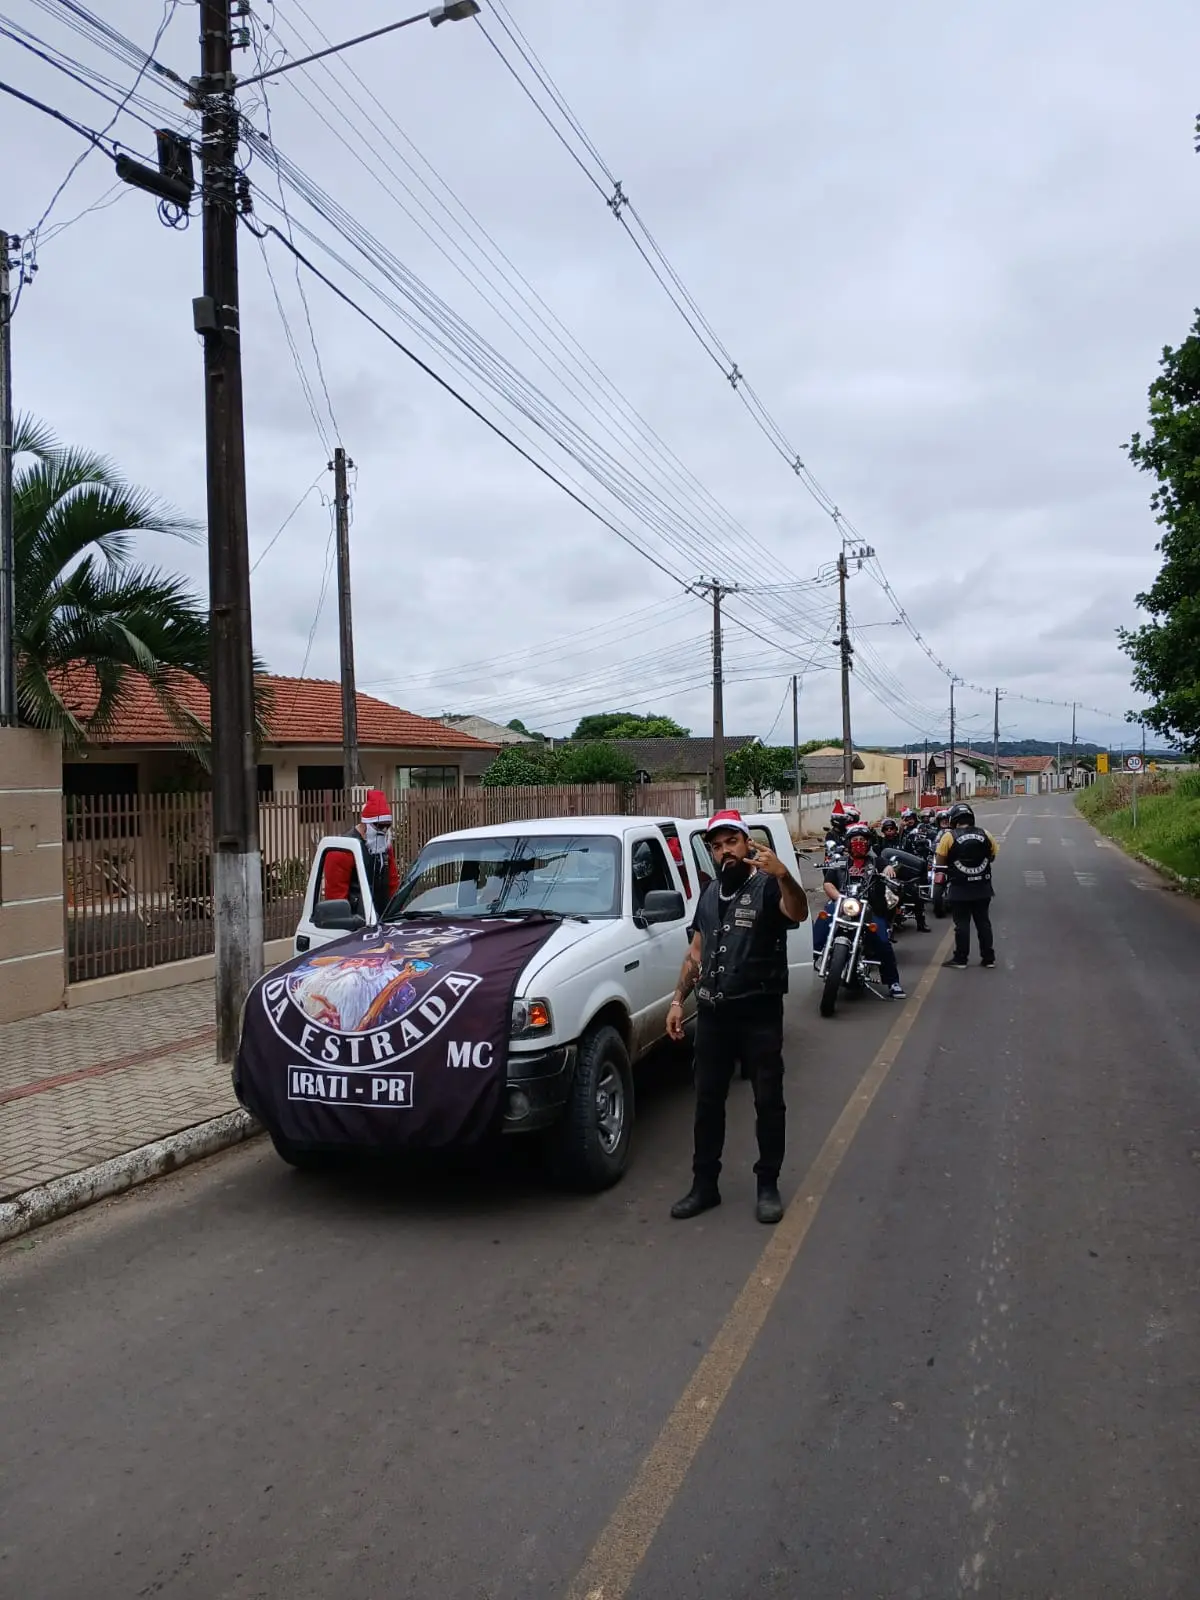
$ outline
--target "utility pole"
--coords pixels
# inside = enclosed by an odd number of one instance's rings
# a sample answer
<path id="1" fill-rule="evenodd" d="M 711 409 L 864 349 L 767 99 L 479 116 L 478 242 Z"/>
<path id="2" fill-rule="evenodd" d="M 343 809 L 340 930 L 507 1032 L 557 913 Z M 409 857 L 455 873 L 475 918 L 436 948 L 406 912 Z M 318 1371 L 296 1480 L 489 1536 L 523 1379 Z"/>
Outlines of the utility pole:
<path id="1" fill-rule="evenodd" d="M 257 812 L 257 766 L 247 522 L 238 267 L 239 176 L 237 167 L 238 119 L 233 90 L 231 0 L 200 0 L 201 75 L 192 87 L 201 111 L 203 296 L 194 303 L 194 323 L 204 340 L 211 659 L 210 681 L 213 778 L 213 872 L 218 1060 L 231 1061 L 236 1051 L 241 1008 L 250 987 L 262 972 L 263 942 L 262 885 Z"/>
<path id="2" fill-rule="evenodd" d="M 950 747 L 948 761 L 947 779 L 949 788 L 949 800 L 952 804 L 956 798 L 955 791 L 955 777 L 956 763 L 955 740 L 955 704 L 954 695 L 955 681 L 952 676 L 950 683 Z"/>
<path id="3" fill-rule="evenodd" d="M 801 831 L 801 806 L 802 784 L 799 751 L 799 719 L 798 715 L 799 695 L 799 679 L 797 674 L 793 674 L 792 681 L 793 715 L 793 763 L 794 791 L 796 798 L 796 832 L 798 838 Z"/>
<path id="4" fill-rule="evenodd" d="M 923 797 L 927 789 L 928 781 L 928 735 L 926 734 L 923 740 L 923 761 L 921 779 L 921 787 L 920 794 Z"/>
<path id="5" fill-rule="evenodd" d="M 331 465 L 335 477 L 335 500 L 339 617 L 340 668 L 342 705 L 344 788 L 350 806 L 350 791 L 363 783 L 358 741 L 357 710 L 352 619 L 349 538 L 349 496 L 347 484 L 347 467 L 354 463 L 348 462 L 344 448 L 337 446 Z"/>
<path id="6" fill-rule="evenodd" d="M 15 561 L 13 516 L 13 433 L 11 359 L 10 239 L 6 232 L 0 230 L 0 726 L 15 726 L 17 722 L 15 678 Z"/>
<path id="7" fill-rule="evenodd" d="M 1077 773 L 1076 736 L 1076 704 L 1072 702 L 1072 725 L 1071 748 L 1071 766 L 1072 770 L 1071 779 L 1072 785 L 1076 783 Z"/>
<path id="8" fill-rule="evenodd" d="M 1000 689 L 996 687 L 994 697 L 993 763 L 994 777 L 998 797 L 1001 792 L 1001 785 L 998 750 L 999 738 L 999 713 Z"/>
<path id="9" fill-rule="evenodd" d="M 846 586 L 848 572 L 844 548 L 839 554 L 837 565 L 839 586 L 840 636 L 837 642 L 840 652 L 843 750 L 843 784 L 846 801 L 851 798 L 854 784 L 853 749 L 851 724 L 850 679 L 853 652 L 848 630 Z"/>
<path id="10" fill-rule="evenodd" d="M 713 664 L 713 811 L 725 808 L 727 801 L 727 791 L 724 737 L 722 636 L 721 629 L 721 602 L 723 592 L 720 583 L 714 580 L 710 587 L 713 604 L 713 635 L 712 640 Z"/>

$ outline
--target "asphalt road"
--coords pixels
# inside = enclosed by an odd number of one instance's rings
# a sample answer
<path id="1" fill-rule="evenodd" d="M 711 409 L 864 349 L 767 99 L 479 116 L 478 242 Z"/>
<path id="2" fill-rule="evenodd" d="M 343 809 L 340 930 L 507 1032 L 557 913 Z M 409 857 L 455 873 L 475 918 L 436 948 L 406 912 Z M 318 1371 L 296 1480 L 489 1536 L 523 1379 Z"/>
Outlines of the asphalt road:
<path id="1" fill-rule="evenodd" d="M 993 1596 L 1007 1600 L 1159 1600 L 1200 1594 L 1200 1435 L 1197 1424 L 1200 1167 L 1200 911 L 1096 837 L 1058 796 L 993 806 L 983 820 L 1006 836 L 997 874 L 998 969 L 941 972 L 905 1007 L 865 1001 L 822 1023 L 812 1005 L 790 1011 L 790 1216 L 774 1234 L 754 1223 L 749 1086 L 734 1084 L 724 1207 L 689 1225 L 670 1222 L 667 1206 L 688 1184 L 689 1087 L 662 1067 L 643 1081 L 636 1165 L 616 1191 L 588 1200 L 552 1193 L 515 1152 L 495 1172 L 362 1180 L 292 1173 L 259 1141 L 0 1250 L 0 1594 L 50 1600 L 162 1595 L 217 1600 L 511 1600 L 574 1595 L 602 1600 Z M 911 995 L 944 932 L 901 942 L 901 967 Z"/>

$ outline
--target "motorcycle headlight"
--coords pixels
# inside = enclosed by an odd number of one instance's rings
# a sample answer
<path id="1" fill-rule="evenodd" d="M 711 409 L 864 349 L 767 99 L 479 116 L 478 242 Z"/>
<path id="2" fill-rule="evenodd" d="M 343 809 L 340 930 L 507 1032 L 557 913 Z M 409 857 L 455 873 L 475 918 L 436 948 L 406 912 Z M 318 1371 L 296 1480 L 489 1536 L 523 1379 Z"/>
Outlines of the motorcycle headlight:
<path id="1" fill-rule="evenodd" d="M 511 1013 L 510 1037 L 515 1039 L 534 1037 L 551 1032 L 553 1025 L 551 1009 L 548 1001 L 543 999 L 514 1000 Z"/>
<path id="2" fill-rule="evenodd" d="M 852 898 L 843 898 L 841 906 L 841 910 L 844 915 L 851 918 L 857 918 L 861 913 L 862 908 L 861 903 L 858 899 Z"/>

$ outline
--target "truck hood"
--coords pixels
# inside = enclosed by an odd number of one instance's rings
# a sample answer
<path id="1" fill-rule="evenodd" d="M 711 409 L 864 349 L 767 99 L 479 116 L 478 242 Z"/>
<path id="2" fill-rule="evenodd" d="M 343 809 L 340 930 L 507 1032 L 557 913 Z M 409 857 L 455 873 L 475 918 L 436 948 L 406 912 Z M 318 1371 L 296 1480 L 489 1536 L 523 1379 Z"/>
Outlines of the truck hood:
<path id="1" fill-rule="evenodd" d="M 524 970 L 518 982 L 517 994 L 525 998 L 533 993 L 532 987 L 539 974 L 558 956 L 584 943 L 610 925 L 608 920 L 583 923 L 566 919 L 554 931 L 538 950 Z"/>

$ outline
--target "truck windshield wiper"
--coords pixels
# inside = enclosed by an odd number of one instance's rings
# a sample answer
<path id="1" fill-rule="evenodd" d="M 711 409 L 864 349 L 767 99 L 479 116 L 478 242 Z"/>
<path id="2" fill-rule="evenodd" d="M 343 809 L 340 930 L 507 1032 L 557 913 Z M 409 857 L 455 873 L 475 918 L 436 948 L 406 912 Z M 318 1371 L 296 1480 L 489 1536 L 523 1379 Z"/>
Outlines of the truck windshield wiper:
<path id="1" fill-rule="evenodd" d="M 591 919 L 583 914 L 545 908 L 524 907 L 520 908 L 503 908 L 487 914 L 506 918 L 531 919 L 542 917 L 557 921 L 570 920 L 586 923 Z"/>

